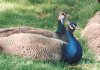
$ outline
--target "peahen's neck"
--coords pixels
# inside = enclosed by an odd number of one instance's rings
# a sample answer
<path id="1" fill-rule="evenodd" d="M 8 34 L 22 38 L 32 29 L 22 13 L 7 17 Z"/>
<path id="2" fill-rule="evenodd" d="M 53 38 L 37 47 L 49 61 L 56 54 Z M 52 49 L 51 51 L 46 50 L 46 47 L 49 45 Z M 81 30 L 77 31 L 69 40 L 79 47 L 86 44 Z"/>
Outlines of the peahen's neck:
<path id="1" fill-rule="evenodd" d="M 64 20 L 58 20 L 58 27 L 56 33 L 58 34 L 62 34 L 66 33 L 66 29 L 64 25 Z"/>

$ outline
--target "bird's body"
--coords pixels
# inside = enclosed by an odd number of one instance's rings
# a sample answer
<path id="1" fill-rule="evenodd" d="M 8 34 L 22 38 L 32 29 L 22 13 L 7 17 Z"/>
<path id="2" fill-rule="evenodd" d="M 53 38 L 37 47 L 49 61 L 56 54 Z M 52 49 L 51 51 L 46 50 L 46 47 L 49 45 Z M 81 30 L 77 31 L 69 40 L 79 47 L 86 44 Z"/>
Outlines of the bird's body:
<path id="1" fill-rule="evenodd" d="M 67 41 L 68 44 L 63 47 L 62 50 L 62 59 L 65 60 L 63 61 L 68 63 L 71 64 L 76 63 L 81 59 L 82 55 L 82 49 L 80 44 L 77 39 L 73 36 L 73 32 L 72 31 L 68 29 L 66 33 L 67 33 L 68 43 Z"/>
<path id="2" fill-rule="evenodd" d="M 56 61 L 54 60 L 60 61 L 61 57 L 61 47 L 65 44 L 67 43 L 61 40 L 47 37 L 40 35 L 28 33 L 20 33 L 18 34 L 14 34 L 7 37 L 4 37 L 0 38 L 0 51 L 3 51 L 1 52 L 12 54 L 21 56 L 29 58 L 32 58 L 34 60 L 52 60 Z"/>

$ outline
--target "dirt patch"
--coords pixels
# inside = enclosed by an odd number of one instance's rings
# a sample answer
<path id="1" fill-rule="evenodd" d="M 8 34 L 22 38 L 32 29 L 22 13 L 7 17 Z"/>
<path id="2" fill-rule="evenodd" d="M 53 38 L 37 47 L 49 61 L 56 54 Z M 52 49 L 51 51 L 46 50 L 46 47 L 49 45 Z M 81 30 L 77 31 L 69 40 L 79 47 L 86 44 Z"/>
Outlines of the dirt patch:
<path id="1" fill-rule="evenodd" d="M 82 36 L 85 36 L 87 39 L 90 47 L 95 53 L 97 57 L 96 61 L 97 60 L 100 61 L 100 11 L 96 13 L 89 21 L 87 25 L 82 32 Z"/>

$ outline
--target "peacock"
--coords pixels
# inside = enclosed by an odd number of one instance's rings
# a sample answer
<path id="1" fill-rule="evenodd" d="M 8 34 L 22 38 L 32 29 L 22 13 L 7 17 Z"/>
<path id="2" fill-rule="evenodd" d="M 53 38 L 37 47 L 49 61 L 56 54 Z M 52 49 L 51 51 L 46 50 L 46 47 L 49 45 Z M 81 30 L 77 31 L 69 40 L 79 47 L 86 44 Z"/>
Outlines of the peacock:
<path id="1" fill-rule="evenodd" d="M 48 30 L 36 28 L 26 27 L 17 27 L 2 29 L 0 29 L 0 37 L 5 37 L 9 36 L 13 34 L 24 33 L 29 33 L 41 35 L 52 38 L 57 38 L 63 40 L 64 41 L 68 40 L 65 38 L 66 34 L 66 27 L 65 29 L 64 24 L 65 18 L 68 18 L 69 16 L 69 14 L 68 13 L 60 12 L 58 18 L 58 26 L 56 32 L 52 32 Z"/>
<path id="2" fill-rule="evenodd" d="M 74 37 L 73 33 L 77 28 L 77 24 L 74 22 L 70 22 L 69 26 L 68 24 L 68 30 L 67 28 L 66 35 L 68 40 L 66 45 L 62 47 L 62 59 L 60 60 L 62 60 L 66 63 L 67 62 L 69 64 L 73 64 L 78 62 L 82 57 L 82 49 L 80 44 L 78 40 Z"/>

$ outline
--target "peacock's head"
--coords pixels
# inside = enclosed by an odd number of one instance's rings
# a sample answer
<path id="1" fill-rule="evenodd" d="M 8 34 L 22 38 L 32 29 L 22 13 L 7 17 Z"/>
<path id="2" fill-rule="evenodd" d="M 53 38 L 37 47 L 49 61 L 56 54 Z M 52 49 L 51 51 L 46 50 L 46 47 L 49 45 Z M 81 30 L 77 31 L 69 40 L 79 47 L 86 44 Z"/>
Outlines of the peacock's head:
<path id="1" fill-rule="evenodd" d="M 79 29 L 79 28 L 75 22 L 70 22 L 69 26 L 68 24 L 68 29 L 72 32 L 77 29 Z"/>
<path id="2" fill-rule="evenodd" d="M 61 21 L 62 25 L 64 22 L 65 18 L 68 18 L 69 16 L 69 14 L 68 13 L 60 12 L 58 17 L 58 21 Z"/>

